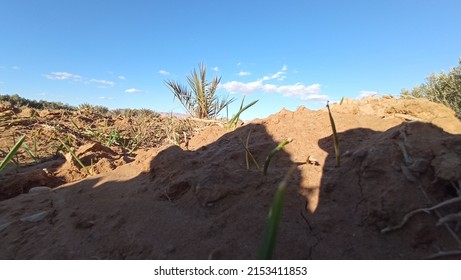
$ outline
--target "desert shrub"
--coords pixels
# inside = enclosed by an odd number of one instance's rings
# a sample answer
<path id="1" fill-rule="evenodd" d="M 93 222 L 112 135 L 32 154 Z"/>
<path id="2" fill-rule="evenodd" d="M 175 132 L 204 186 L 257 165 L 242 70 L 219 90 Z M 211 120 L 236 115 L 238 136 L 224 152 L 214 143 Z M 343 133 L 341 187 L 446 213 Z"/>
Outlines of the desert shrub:
<path id="1" fill-rule="evenodd" d="M 109 112 L 109 109 L 108 108 L 104 106 L 97 105 L 93 107 L 93 108 L 95 112 L 100 114 L 105 115 Z"/>
<path id="2" fill-rule="evenodd" d="M 426 78 L 426 82 L 410 90 L 404 89 L 400 92 L 402 97 L 407 97 L 426 98 L 431 101 L 441 103 L 453 109 L 459 118 L 461 118 L 461 59 L 460 57 L 458 66 L 451 69 L 449 73 L 442 72 L 438 74 L 433 74 Z"/>
<path id="3" fill-rule="evenodd" d="M 124 110 L 119 108 L 117 109 L 112 109 L 110 112 L 110 114 L 114 116 L 118 116 L 123 115 Z"/>
<path id="4" fill-rule="evenodd" d="M 62 109 L 71 111 L 76 109 L 75 107 L 59 102 L 52 102 L 41 100 L 39 101 L 23 98 L 16 94 L 12 94 L 14 95 L 0 95 L 0 102 L 8 102 L 15 107 L 27 107 L 40 110 L 43 109 Z"/>
<path id="5" fill-rule="evenodd" d="M 160 117 L 160 114 L 152 110 L 148 109 L 133 109 L 133 113 L 132 111 L 133 117 L 148 118 L 156 118 Z"/>
<path id="6" fill-rule="evenodd" d="M 78 107 L 81 111 L 95 114 L 106 115 L 109 113 L 109 109 L 106 107 L 98 105 L 93 106 L 93 105 L 86 103 L 84 103 L 78 106 Z"/>
<path id="7" fill-rule="evenodd" d="M 234 100 L 226 98 L 221 99 L 216 95 L 216 91 L 221 79 L 220 77 L 214 77 L 211 82 L 206 82 L 206 66 L 199 64 L 199 75 L 195 69 L 187 78 L 190 89 L 186 86 L 178 82 L 167 80 L 165 82 L 175 96 L 191 116 L 203 119 L 216 118 L 221 111 Z"/>

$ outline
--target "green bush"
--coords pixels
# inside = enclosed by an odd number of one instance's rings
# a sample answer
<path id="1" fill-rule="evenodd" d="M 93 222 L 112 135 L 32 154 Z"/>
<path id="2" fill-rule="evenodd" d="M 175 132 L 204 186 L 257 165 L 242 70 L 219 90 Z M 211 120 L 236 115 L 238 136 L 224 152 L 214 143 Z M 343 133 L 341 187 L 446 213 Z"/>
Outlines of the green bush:
<path id="1" fill-rule="evenodd" d="M 412 97 L 419 98 L 426 98 L 431 101 L 444 104 L 454 110 L 458 118 L 461 118 L 461 59 L 460 57 L 458 66 L 454 68 L 453 67 L 449 73 L 442 72 L 439 74 L 433 74 L 426 79 L 427 81 L 419 86 L 416 87 L 411 90 L 403 89 L 400 94 L 404 98 Z"/>

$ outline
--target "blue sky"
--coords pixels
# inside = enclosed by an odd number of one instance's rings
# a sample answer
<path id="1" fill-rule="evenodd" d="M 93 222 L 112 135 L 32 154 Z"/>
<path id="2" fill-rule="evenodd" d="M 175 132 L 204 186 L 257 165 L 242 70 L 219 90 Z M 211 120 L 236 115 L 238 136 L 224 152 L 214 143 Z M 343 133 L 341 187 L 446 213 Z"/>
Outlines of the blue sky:
<path id="1" fill-rule="evenodd" d="M 354 1 L 310 1 L 306 0 L 264 1 L 203 1 L 152 1 L 44 0 L 38 1 L 1 0 L 0 8 L 0 94 L 18 94 L 26 98 L 65 102 L 74 105 L 87 103 L 115 108 L 146 108 L 164 112 L 185 112 L 163 81 L 168 79 L 186 82 L 186 76 L 201 63 L 207 64 L 209 80 L 216 75 L 222 77 L 219 95 L 234 97 L 238 99 L 230 108 L 230 114 L 236 110 L 242 98 L 246 94 L 246 101 L 259 100 L 256 105 L 243 114 L 243 118 L 265 117 L 283 108 L 294 110 L 301 105 L 314 109 L 324 106 L 327 99 L 334 101 L 344 97 L 356 98 L 376 92 L 380 94 L 399 94 L 402 88 L 410 88 L 421 83 L 433 72 L 447 71 L 456 66 L 461 55 L 460 16 L 461 0 L 413 1 Z"/>

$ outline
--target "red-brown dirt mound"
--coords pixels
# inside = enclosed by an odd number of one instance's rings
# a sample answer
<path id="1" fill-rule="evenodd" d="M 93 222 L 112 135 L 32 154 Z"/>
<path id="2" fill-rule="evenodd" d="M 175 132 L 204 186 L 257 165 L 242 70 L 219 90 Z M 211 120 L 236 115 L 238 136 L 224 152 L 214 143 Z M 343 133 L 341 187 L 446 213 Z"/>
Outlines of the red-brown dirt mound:
<path id="1" fill-rule="evenodd" d="M 289 182 L 279 229 L 275 259 L 418 259 L 431 257 L 460 258 L 461 234 L 456 218 L 461 209 L 461 123 L 449 108 L 423 100 L 383 99 L 347 100 L 341 105 L 333 104 L 331 108 L 340 140 L 341 166 L 336 168 L 331 126 L 326 109 L 314 111 L 301 107 L 294 112 L 284 110 L 265 119 L 255 120 L 232 131 L 218 126 L 209 127 L 182 146 L 167 145 L 157 148 L 138 150 L 135 157 L 127 157 L 99 144 L 88 144 L 77 151 L 79 157 L 90 162 L 95 169 L 94 175 L 74 176 L 83 172 L 72 156 L 27 167 L 17 173 L 11 170 L 0 177 L 0 189 L 14 181 L 19 192 L 3 194 L 0 203 L 0 259 L 256 259 L 267 215 L 277 186 L 293 164 L 298 167 Z M 271 160 L 267 176 L 263 175 L 262 166 L 268 153 L 282 141 L 289 138 L 294 140 Z M 430 207 L 444 201 L 449 204 L 436 209 L 417 212 L 400 225 L 406 214 L 417 209 Z M 247 169 L 245 146 L 248 138 L 248 148 L 259 165 L 259 170 L 251 160 Z M 37 179 L 25 184 L 34 171 Z"/>

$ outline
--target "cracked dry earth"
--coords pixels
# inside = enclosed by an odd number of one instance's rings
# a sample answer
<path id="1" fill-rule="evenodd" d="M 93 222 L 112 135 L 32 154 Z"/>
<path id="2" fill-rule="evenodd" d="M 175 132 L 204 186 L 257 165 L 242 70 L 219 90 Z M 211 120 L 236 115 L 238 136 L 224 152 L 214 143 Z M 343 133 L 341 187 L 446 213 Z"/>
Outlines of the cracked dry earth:
<path id="1" fill-rule="evenodd" d="M 2 175 L 2 182 L 17 180 L 23 193 L 0 201 L 0 259 L 255 259 L 260 244 L 265 220 L 277 186 L 291 166 L 295 164 L 297 168 L 288 185 L 279 231 L 275 255 L 276 259 L 384 259 L 461 258 L 461 230 L 455 219 L 461 210 L 460 194 L 461 172 L 461 123 L 449 108 L 425 100 L 371 99 L 347 100 L 341 105 L 333 104 L 332 111 L 340 138 L 341 166 L 336 168 L 331 128 L 326 110 L 313 111 L 300 107 L 294 112 L 283 110 L 265 119 L 255 120 L 232 131 L 216 126 L 209 127 L 190 140 L 187 147 L 169 146 L 138 151 L 135 160 L 119 163 L 113 154 L 94 143 L 82 149 L 81 153 L 98 153 L 97 162 L 104 160 L 104 168 L 99 174 L 75 181 L 56 183 L 56 177 L 67 170 L 78 171 L 71 158 L 52 160 L 17 171 L 9 171 Z M 248 137 L 249 149 L 261 166 L 267 154 L 280 142 L 290 137 L 294 140 L 272 159 L 267 176 L 251 162 L 247 171 L 243 144 Z M 434 210 L 418 212 L 401 224 L 406 214 L 417 209 L 430 207 L 442 202 L 453 201 Z M 42 181 L 33 181 L 33 171 L 42 175 Z M 32 188 L 49 185 L 54 189 Z"/>

